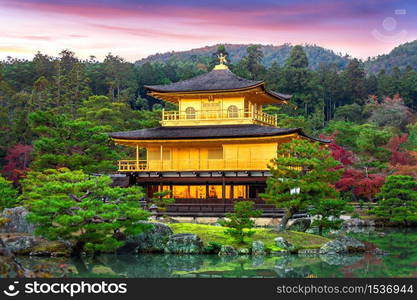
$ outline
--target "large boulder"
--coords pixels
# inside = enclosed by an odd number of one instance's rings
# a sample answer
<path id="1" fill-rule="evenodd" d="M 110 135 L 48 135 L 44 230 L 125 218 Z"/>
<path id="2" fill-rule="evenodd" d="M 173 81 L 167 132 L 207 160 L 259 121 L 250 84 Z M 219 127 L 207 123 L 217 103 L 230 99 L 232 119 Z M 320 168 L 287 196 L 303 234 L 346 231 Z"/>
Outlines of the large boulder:
<path id="1" fill-rule="evenodd" d="M 297 218 L 299 219 L 294 219 L 294 221 L 287 223 L 286 228 L 286 230 L 296 231 L 300 232 L 304 232 L 310 227 L 311 223 L 311 219 L 309 218 Z"/>
<path id="2" fill-rule="evenodd" d="M 34 225 L 29 223 L 26 219 L 27 214 L 29 213 L 27 209 L 23 207 L 16 207 L 12 208 L 5 208 L 0 216 L 0 218 L 6 219 L 0 227 L 0 233 L 26 233 L 33 234 L 34 230 Z"/>
<path id="3" fill-rule="evenodd" d="M 203 243 L 199 236 L 192 234 L 182 233 L 184 234 L 175 234 L 170 236 L 164 250 L 166 253 L 183 254 L 201 254 L 203 251 Z"/>
<path id="4" fill-rule="evenodd" d="M 222 246 L 218 254 L 220 256 L 233 256 L 238 255 L 238 251 L 232 246 L 228 245 L 222 245 Z"/>
<path id="5" fill-rule="evenodd" d="M 265 246 L 263 242 L 261 241 L 253 241 L 252 246 L 252 255 L 265 255 Z"/>
<path id="6" fill-rule="evenodd" d="M 276 237 L 274 240 L 277 247 L 281 248 L 285 250 L 290 251 L 290 252 L 295 250 L 295 246 L 286 240 L 282 237 Z"/>
<path id="7" fill-rule="evenodd" d="M 49 256 L 66 256 L 70 255 L 72 248 L 70 244 L 66 242 L 62 241 L 49 241 L 43 238 L 27 234 L 18 233 L 16 234 L 4 234 L 0 235 L 1 238 L 9 251 L 17 255 Z"/>
<path id="8" fill-rule="evenodd" d="M 323 245 L 320 249 L 320 253 L 323 254 L 331 254 L 352 253 L 356 253 L 365 252 L 366 248 L 364 243 L 353 238 L 348 236 L 341 236 Z"/>
<path id="9" fill-rule="evenodd" d="M 124 246 L 120 247 L 117 251 L 119 253 L 135 253 L 140 252 L 147 253 L 164 252 L 167 243 L 170 235 L 174 234 L 173 233 L 170 227 L 162 223 L 155 223 L 143 221 L 142 223 L 149 226 L 150 228 L 144 232 L 135 236 L 131 236 L 126 239 Z"/>

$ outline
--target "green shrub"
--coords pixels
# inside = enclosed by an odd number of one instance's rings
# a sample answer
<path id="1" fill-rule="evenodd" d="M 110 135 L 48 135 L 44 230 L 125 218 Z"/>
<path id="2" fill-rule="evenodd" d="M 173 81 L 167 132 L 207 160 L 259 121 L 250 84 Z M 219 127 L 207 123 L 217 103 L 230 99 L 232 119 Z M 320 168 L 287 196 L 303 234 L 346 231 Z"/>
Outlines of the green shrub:
<path id="1" fill-rule="evenodd" d="M 6 180 L 4 177 L 0 176 L 0 212 L 5 208 L 15 207 L 16 206 L 18 202 L 17 195 L 17 191 L 12 185 L 11 181 Z"/>
<path id="2" fill-rule="evenodd" d="M 250 201 L 241 201 L 234 204 L 234 212 L 226 214 L 226 217 L 230 220 L 224 220 L 218 221 L 221 225 L 228 228 L 225 233 L 235 239 L 237 243 L 242 244 L 244 243 L 244 239 L 246 236 L 250 236 L 254 234 L 254 231 L 249 230 L 254 227 L 255 222 L 251 218 L 258 217 L 262 215 L 262 210 L 254 210 L 254 202 Z"/>
<path id="3" fill-rule="evenodd" d="M 222 245 L 221 243 L 215 242 L 209 242 L 207 246 L 205 247 L 204 252 L 208 254 L 218 254 L 221 249 Z"/>

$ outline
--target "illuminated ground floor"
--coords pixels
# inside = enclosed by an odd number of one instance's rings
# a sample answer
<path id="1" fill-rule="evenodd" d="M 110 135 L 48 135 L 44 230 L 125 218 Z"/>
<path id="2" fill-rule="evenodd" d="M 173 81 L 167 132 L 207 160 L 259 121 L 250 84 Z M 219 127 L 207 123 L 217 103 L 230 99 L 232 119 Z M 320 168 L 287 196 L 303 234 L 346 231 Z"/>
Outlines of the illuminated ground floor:
<path id="1" fill-rule="evenodd" d="M 175 203 L 169 206 L 165 214 L 172 216 L 183 216 L 194 217 L 205 216 L 222 217 L 228 212 L 232 211 L 234 202 L 238 201 L 249 200 L 255 202 L 255 207 L 262 210 L 264 216 L 273 217 L 279 216 L 282 212 L 271 205 L 266 203 L 261 199 L 260 194 L 264 192 L 266 187 L 266 181 L 269 175 L 263 172 L 221 172 L 199 173 L 133 173 L 126 175 L 129 179 L 129 185 L 137 185 L 143 187 L 146 194 L 143 202 L 148 202 L 156 192 L 163 191 L 169 191 L 172 193 L 168 197 L 175 197 Z"/>

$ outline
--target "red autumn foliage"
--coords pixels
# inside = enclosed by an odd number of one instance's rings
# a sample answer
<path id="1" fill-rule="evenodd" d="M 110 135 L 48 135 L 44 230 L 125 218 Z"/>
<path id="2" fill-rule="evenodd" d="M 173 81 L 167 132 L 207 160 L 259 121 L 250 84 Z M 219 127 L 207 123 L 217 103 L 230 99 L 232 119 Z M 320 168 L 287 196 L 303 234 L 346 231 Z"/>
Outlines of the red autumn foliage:
<path id="1" fill-rule="evenodd" d="M 394 175 L 404 175 L 411 176 L 415 179 L 417 180 L 417 152 L 415 151 L 407 151 L 408 160 L 408 164 L 398 164 L 394 166 L 392 166 L 395 170 Z"/>
<path id="2" fill-rule="evenodd" d="M 379 192 L 385 180 L 385 175 L 381 174 L 370 174 L 366 175 L 365 172 L 360 171 L 355 169 L 350 168 L 345 170 L 345 171 L 341 178 L 335 185 L 338 191 L 347 191 L 351 190 L 356 197 L 363 198 L 369 201 L 374 199 L 375 195 Z"/>
<path id="3" fill-rule="evenodd" d="M 410 165 L 412 161 L 412 158 L 408 152 L 409 151 L 403 150 L 401 149 L 401 145 L 407 142 L 408 138 L 408 134 L 402 134 L 404 135 L 396 136 L 392 137 L 388 143 L 388 145 L 387 143 L 388 148 L 391 152 L 390 164 L 394 166 L 399 165 Z"/>
<path id="4" fill-rule="evenodd" d="M 20 178 L 29 170 L 29 166 L 31 157 L 31 153 L 33 149 L 33 146 L 27 145 L 18 144 L 8 149 L 7 154 L 5 158 L 6 163 L 1 172 L 7 179 L 13 181 L 16 185 Z"/>
<path id="5" fill-rule="evenodd" d="M 339 166 L 340 169 L 344 166 L 345 166 L 352 165 L 355 159 L 354 154 L 350 151 L 345 150 L 344 148 L 336 143 L 336 137 L 337 133 L 333 133 L 333 134 L 329 136 L 323 135 L 320 136 L 321 139 L 326 139 L 331 141 L 327 146 L 330 151 L 333 158 L 341 163 L 343 166 Z"/>

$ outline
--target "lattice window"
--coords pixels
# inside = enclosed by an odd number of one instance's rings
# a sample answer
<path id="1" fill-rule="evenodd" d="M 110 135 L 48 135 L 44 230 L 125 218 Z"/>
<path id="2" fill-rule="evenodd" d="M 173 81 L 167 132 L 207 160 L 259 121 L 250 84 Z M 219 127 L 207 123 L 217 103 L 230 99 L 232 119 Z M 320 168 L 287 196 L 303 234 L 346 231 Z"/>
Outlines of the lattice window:
<path id="1" fill-rule="evenodd" d="M 188 119 L 195 119 L 196 117 L 196 112 L 195 108 L 191 107 L 187 107 L 185 110 L 187 120 Z"/>

